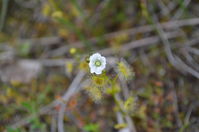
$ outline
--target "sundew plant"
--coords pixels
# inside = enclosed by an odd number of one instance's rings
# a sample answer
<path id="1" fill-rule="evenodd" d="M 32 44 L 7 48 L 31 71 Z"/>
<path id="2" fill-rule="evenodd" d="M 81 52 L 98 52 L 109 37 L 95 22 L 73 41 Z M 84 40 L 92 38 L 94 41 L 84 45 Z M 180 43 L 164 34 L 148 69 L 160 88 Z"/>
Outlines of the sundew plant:
<path id="1" fill-rule="evenodd" d="M 103 56 L 99 53 L 95 53 L 91 55 L 90 56 L 88 61 L 87 61 L 88 68 L 87 72 L 88 76 L 88 83 L 83 87 L 86 92 L 95 103 L 102 103 L 106 96 L 110 96 L 114 99 L 115 103 L 115 112 L 118 113 L 118 118 L 122 118 L 121 122 L 117 122 L 119 123 L 114 125 L 116 129 L 121 129 L 125 131 L 130 131 L 135 128 L 134 127 L 133 121 L 129 122 L 130 116 L 132 116 L 135 112 L 136 102 L 136 98 L 137 100 L 135 93 L 132 92 L 134 91 L 129 91 L 127 84 L 128 84 L 128 80 L 132 80 L 134 77 L 134 73 L 127 62 L 123 59 L 118 60 L 117 58 L 107 58 Z M 86 63 L 87 62 L 82 62 L 82 63 Z M 128 117 L 128 121 L 127 119 L 126 117 Z"/>

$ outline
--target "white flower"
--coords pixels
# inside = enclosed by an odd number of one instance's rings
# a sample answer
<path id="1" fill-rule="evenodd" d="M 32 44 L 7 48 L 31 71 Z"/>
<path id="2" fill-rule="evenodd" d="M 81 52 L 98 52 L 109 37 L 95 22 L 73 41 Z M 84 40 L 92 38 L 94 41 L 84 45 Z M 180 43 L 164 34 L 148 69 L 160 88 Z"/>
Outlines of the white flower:
<path id="1" fill-rule="evenodd" d="M 92 73 L 101 74 L 104 69 L 105 69 L 106 65 L 106 58 L 102 56 L 98 53 L 94 53 L 96 54 L 91 55 L 89 59 L 90 60 L 89 65 L 91 74 Z"/>

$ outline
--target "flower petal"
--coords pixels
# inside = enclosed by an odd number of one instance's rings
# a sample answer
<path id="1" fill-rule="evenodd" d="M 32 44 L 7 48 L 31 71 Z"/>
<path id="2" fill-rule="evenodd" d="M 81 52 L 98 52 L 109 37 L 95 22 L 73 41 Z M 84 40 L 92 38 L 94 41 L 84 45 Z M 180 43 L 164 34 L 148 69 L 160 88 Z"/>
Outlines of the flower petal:
<path id="1" fill-rule="evenodd" d="M 92 56 L 90 56 L 89 60 L 92 61 L 93 61 L 101 57 L 102 56 L 98 53 L 93 54 Z"/>
<path id="2" fill-rule="evenodd" d="M 96 71 L 95 69 L 95 73 L 99 75 L 100 73 L 101 75 L 102 71 L 101 69 L 97 69 Z"/>

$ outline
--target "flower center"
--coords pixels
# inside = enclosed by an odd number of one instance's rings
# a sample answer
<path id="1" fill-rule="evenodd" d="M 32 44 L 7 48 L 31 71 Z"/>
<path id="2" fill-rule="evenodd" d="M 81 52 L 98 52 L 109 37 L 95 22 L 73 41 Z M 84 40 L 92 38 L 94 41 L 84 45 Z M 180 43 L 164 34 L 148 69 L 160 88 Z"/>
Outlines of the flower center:
<path id="1" fill-rule="evenodd" d="M 95 62 L 95 66 L 99 67 L 100 65 L 101 67 L 101 61 L 97 60 Z"/>

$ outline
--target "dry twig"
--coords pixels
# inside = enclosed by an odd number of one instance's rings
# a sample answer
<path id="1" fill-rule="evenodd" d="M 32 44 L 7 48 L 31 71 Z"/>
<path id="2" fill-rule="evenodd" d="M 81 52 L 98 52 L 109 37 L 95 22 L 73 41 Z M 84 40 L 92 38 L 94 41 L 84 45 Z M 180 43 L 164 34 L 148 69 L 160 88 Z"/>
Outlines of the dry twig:
<path id="1" fill-rule="evenodd" d="M 78 91 L 78 87 L 81 80 L 85 74 L 85 72 L 81 71 L 80 71 L 76 77 L 73 82 L 65 93 L 62 97 L 62 101 L 67 102 L 68 102 L 68 101 L 73 94 Z M 64 103 L 59 100 L 56 100 L 54 101 L 50 104 L 41 108 L 37 114 L 37 116 L 48 113 L 51 109 L 58 105 Z M 17 127 L 23 126 L 29 123 L 29 122 L 34 116 L 35 115 L 31 115 L 21 120 L 16 122 L 16 123 L 11 126 L 13 128 L 19 128 Z M 79 84 L 74 84 L 77 83 Z M 61 125 L 60 126 L 61 128 Z"/>

